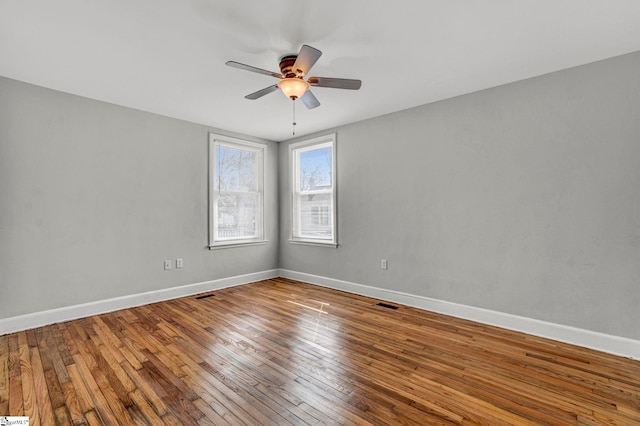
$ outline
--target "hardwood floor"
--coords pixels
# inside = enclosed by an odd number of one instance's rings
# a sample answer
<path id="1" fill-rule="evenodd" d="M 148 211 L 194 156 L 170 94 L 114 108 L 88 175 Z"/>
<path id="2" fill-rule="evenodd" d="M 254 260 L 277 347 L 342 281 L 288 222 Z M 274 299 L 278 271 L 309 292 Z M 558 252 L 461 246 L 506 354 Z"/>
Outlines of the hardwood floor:
<path id="1" fill-rule="evenodd" d="M 215 424 L 367 424 L 572 425 L 640 425 L 640 362 L 403 306 L 393 309 L 377 305 L 376 300 L 285 279 L 275 279 L 213 292 L 210 297 L 188 297 L 0 336 L 0 415 L 30 416 L 31 425 L 74 424 L 126 425 L 131 424 Z"/>

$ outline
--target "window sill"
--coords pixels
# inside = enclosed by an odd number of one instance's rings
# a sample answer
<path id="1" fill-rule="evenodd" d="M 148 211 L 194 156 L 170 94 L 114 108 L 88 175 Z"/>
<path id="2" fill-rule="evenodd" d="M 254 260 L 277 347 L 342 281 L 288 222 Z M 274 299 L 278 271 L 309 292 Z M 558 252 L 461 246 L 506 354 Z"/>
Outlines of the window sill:
<path id="1" fill-rule="evenodd" d="M 228 249 L 228 248 L 241 247 L 257 246 L 261 245 L 265 245 L 269 242 L 266 240 L 259 241 L 237 242 L 213 243 L 215 244 L 208 246 L 209 250 Z"/>
<path id="2" fill-rule="evenodd" d="M 306 240 L 288 239 L 289 243 L 293 244 L 302 245 L 314 246 L 332 248 L 337 248 L 339 244 L 332 242 L 328 242 L 314 241 Z"/>

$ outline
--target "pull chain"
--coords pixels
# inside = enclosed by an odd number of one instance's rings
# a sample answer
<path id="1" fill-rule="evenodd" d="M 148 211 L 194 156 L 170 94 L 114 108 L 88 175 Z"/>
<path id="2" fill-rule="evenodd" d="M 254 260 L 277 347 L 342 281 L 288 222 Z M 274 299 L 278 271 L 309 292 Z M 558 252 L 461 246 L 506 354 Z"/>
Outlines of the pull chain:
<path id="1" fill-rule="evenodd" d="M 293 114 L 292 129 L 292 133 L 295 137 L 295 128 L 296 124 L 295 115 L 295 99 L 292 99 L 293 107 Z"/>

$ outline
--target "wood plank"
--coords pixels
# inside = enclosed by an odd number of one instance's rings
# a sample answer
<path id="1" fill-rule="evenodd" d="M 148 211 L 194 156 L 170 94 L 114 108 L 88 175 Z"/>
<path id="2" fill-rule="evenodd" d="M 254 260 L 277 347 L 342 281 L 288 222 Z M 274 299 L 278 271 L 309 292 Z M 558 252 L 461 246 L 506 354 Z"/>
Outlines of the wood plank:
<path id="1" fill-rule="evenodd" d="M 55 425 L 65 426 L 72 425 L 72 421 L 67 407 L 63 405 L 55 409 L 54 412 Z"/>
<path id="2" fill-rule="evenodd" d="M 89 426 L 104 426 L 105 423 L 102 420 L 99 415 L 97 411 L 93 410 L 91 410 L 85 413 L 86 421 Z"/>
<path id="3" fill-rule="evenodd" d="M 18 334 L 18 341 L 22 391 L 22 395 L 24 411 L 24 415 L 29 417 L 30 421 L 36 424 L 40 424 L 40 419 L 33 373 L 33 368 L 28 341 L 29 333 L 23 332 Z"/>
<path id="4" fill-rule="evenodd" d="M 9 338 L 8 334 L 0 337 L 0 416 L 9 414 L 9 401 L 10 379 L 10 361 Z"/>
<path id="5" fill-rule="evenodd" d="M 89 391 L 75 363 L 68 366 L 68 373 L 71 380 L 63 385 L 66 404 L 68 408 L 74 424 L 79 424 L 84 421 L 88 421 L 87 413 L 95 411 L 95 404 Z"/>
<path id="6" fill-rule="evenodd" d="M 65 382 L 61 385 L 65 403 L 64 407 L 67 411 L 69 415 L 70 420 L 72 424 L 77 425 L 81 424 L 85 422 L 85 418 L 80 403 L 76 394 L 76 390 L 72 381 L 70 374 L 69 377 L 69 381 Z"/>
<path id="7" fill-rule="evenodd" d="M 9 356 L 9 407 L 6 415 L 23 416 L 24 414 L 24 403 L 22 393 L 22 384 L 19 349 L 18 344 L 18 334 L 14 334 L 9 336 L 8 342 Z"/>
<path id="8" fill-rule="evenodd" d="M 64 345 L 60 345 L 61 336 L 56 325 L 53 325 L 46 328 L 45 343 L 47 350 L 41 350 L 44 359 L 51 363 L 51 367 L 56 374 L 58 383 L 61 384 L 69 381 L 68 373 L 66 369 L 66 365 L 63 356 L 60 351 L 66 352 Z"/>

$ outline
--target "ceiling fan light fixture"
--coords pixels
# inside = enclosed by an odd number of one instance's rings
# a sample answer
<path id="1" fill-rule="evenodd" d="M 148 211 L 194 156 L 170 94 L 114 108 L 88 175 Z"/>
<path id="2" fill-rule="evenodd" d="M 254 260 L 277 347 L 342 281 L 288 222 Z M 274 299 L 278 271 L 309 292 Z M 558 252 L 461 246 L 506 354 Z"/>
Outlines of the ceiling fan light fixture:
<path id="1" fill-rule="evenodd" d="M 289 98 L 294 100 L 302 97 L 309 88 L 309 83 L 299 78 L 293 77 L 281 79 L 276 85 L 281 89 L 285 96 Z"/>

